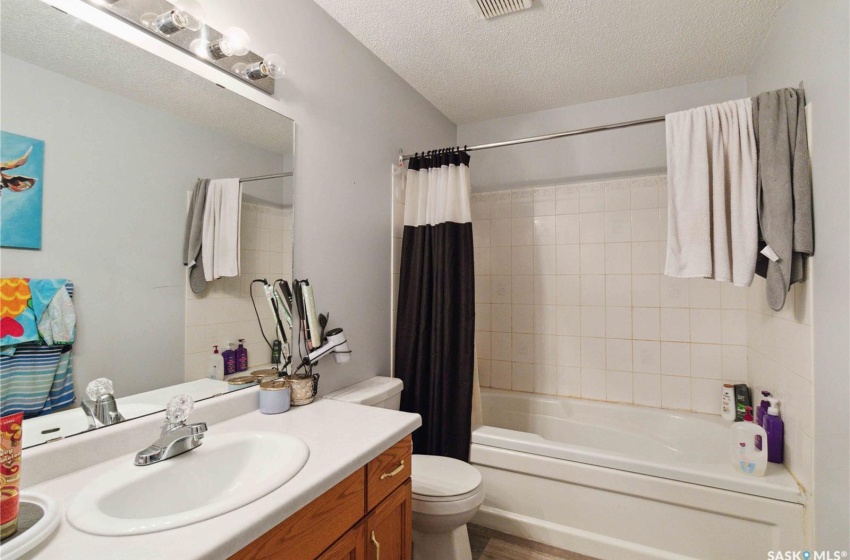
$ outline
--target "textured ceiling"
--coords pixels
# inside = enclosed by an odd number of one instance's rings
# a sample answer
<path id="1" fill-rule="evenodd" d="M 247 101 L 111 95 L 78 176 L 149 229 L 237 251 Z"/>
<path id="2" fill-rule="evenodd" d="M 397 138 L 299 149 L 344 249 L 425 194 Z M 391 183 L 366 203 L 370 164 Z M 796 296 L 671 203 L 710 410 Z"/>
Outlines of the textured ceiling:
<path id="1" fill-rule="evenodd" d="M 784 0 L 535 0 L 530 10 L 488 20 L 479 19 L 468 0 L 315 0 L 318 4 L 454 122 L 460 124 L 672 87 L 746 72 Z"/>
<path id="2" fill-rule="evenodd" d="M 35 0 L 2 0 L 2 15 L 0 45 L 4 53 L 91 85 L 168 112 L 176 116 L 224 133 L 266 150 L 291 156 L 293 147 L 293 121 L 152 54 Z"/>

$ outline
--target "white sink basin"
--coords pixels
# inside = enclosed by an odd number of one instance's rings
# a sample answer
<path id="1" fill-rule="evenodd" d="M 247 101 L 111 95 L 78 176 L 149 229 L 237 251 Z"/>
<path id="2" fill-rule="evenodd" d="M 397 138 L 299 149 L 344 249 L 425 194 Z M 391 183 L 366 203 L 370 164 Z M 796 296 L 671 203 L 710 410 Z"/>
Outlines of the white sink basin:
<path id="1" fill-rule="evenodd" d="M 299 472 L 308 459 L 309 449 L 303 441 L 291 436 L 269 432 L 239 432 L 220 434 L 207 432 L 200 447 L 171 459 L 148 466 L 134 466 L 132 456 L 124 457 L 116 467 L 87 485 L 71 500 L 67 512 L 68 521 L 78 529 L 95 535 L 116 536 L 151 533 L 193 524 L 240 508 L 266 495 L 284 484 Z"/>
<path id="2" fill-rule="evenodd" d="M 23 448 L 40 444 L 55 439 L 84 432 L 89 429 L 89 420 L 82 408 L 77 408 L 26 419 L 23 428 Z M 146 403 L 119 403 L 119 410 L 126 420 L 165 410 L 163 405 Z"/>

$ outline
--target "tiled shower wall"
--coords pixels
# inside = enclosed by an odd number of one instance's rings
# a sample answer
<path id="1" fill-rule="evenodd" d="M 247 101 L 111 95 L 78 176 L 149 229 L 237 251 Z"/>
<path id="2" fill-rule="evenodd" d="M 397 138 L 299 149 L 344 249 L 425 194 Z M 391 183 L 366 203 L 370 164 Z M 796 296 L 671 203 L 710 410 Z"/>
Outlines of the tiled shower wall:
<path id="1" fill-rule="evenodd" d="M 270 282 L 280 278 L 292 282 L 293 214 L 291 206 L 283 209 L 243 202 L 241 221 L 241 275 L 233 278 L 222 278 L 208 283 L 204 293 L 194 294 L 186 284 L 185 381 L 207 377 L 209 358 L 214 345 L 218 345 L 220 351 L 225 350 L 227 342 L 244 338 L 249 357 L 249 368 L 269 363 L 271 351 L 262 336 L 250 297 L 251 281 L 265 277 Z M 255 287 L 253 293 L 266 336 L 272 336 L 274 332 L 273 316 L 261 288 Z"/>
<path id="2" fill-rule="evenodd" d="M 599 182 L 472 194 L 476 281 L 476 340 L 482 385 L 508 390 L 567 396 L 718 414 L 721 382 L 747 380 L 747 290 L 709 280 L 674 279 L 663 276 L 666 233 L 666 176 L 646 176 Z"/>

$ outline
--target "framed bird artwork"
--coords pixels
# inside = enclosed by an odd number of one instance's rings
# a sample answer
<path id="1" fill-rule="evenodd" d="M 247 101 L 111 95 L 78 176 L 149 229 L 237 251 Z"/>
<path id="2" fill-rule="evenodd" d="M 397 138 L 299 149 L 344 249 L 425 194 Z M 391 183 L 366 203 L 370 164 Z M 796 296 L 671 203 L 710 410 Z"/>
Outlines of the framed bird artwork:
<path id="1" fill-rule="evenodd" d="M 42 235 L 42 206 L 45 145 L 44 141 L 0 130 L 0 246 L 10 248 L 33 249 L 41 249 Z"/>

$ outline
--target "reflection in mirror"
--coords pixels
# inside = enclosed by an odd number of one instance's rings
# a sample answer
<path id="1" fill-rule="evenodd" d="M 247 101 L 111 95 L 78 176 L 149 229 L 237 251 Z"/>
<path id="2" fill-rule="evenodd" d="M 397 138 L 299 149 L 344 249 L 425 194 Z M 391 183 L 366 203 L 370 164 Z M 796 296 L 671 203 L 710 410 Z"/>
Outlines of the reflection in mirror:
<path id="1" fill-rule="evenodd" d="M 288 119 L 113 36 L 37 1 L 4 0 L 0 45 L 2 52 L 2 162 L 16 162 L 13 181 L 4 180 L 0 198 L 3 290 L 11 290 L 34 315 L 19 321 L 21 333 L 6 330 L 14 314 L 4 306 L 0 375 L 1 413 L 25 412 L 24 445 L 29 446 L 161 410 L 175 393 L 189 393 L 197 400 L 238 387 L 208 377 L 212 348 L 244 339 L 249 370 L 268 366 L 272 356 L 262 332 L 272 341 L 276 334 L 269 305 L 254 288 L 261 328 L 251 302 L 251 282 L 257 278 L 291 279 L 293 205 L 292 178 L 293 122 Z M 200 294 L 192 291 L 183 262 L 187 209 L 198 179 L 231 180 L 241 187 L 241 202 L 235 211 L 238 267 L 210 280 Z M 53 317 L 55 340 L 46 340 L 40 319 Z M 114 390 L 87 390 L 92 380 L 108 378 Z M 277 178 L 242 182 L 238 179 L 270 175 Z M 31 146 L 28 160 L 20 162 Z"/>

